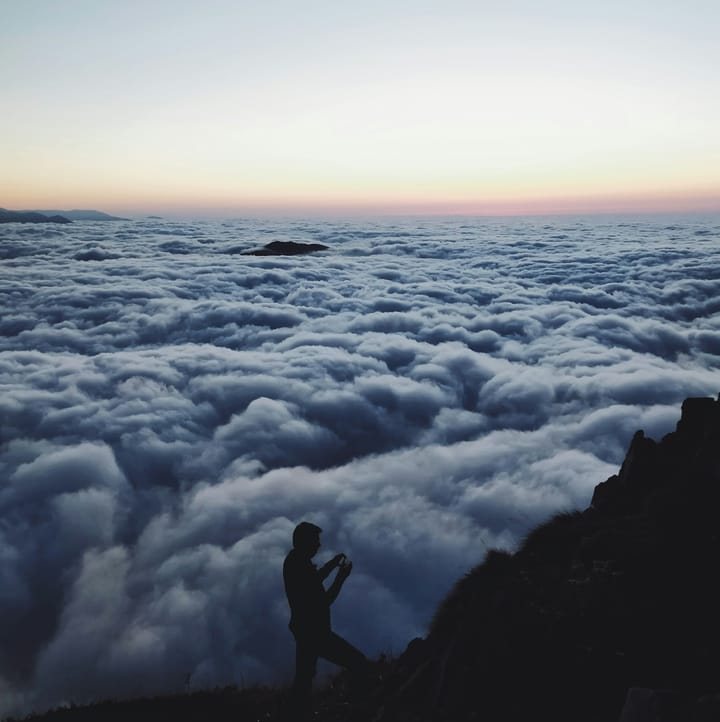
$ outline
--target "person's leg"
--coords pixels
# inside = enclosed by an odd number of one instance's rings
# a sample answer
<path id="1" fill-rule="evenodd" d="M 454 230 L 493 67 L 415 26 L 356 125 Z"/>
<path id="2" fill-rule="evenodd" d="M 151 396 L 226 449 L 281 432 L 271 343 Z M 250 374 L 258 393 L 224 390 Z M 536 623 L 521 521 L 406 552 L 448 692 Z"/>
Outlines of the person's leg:
<path id="1" fill-rule="evenodd" d="M 296 665 L 293 689 L 293 697 L 294 717 L 298 720 L 305 720 L 311 718 L 312 707 L 311 703 L 312 697 L 312 685 L 315 674 L 318 653 L 317 644 L 314 640 L 300 637 L 296 637 Z"/>
<path id="2" fill-rule="evenodd" d="M 318 655 L 333 663 L 346 668 L 349 673 L 347 680 L 347 690 L 350 700 L 357 702 L 366 699 L 371 689 L 371 681 L 370 664 L 363 653 L 337 634 L 331 632 L 323 640 L 318 649 Z"/>
<path id="3" fill-rule="evenodd" d="M 367 666 L 367 660 L 363 653 L 337 634 L 331 632 L 325 637 L 324 637 L 317 650 L 317 655 L 322 657 L 335 664 L 346 668 L 352 671 L 361 671 Z"/>

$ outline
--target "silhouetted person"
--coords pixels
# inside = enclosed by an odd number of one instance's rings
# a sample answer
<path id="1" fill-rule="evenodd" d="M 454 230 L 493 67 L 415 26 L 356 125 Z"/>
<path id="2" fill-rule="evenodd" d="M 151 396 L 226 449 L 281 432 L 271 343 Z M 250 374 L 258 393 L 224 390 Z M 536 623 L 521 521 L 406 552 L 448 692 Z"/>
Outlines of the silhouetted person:
<path id="1" fill-rule="evenodd" d="M 318 570 L 311 560 L 320 548 L 320 528 L 307 522 L 302 522 L 293 531 L 293 549 L 288 553 L 283 566 L 284 584 L 291 612 L 289 627 L 296 640 L 296 666 L 293 693 L 297 719 L 309 718 L 311 711 L 311 692 L 318 657 L 322 657 L 359 674 L 365 670 L 367 661 L 363 654 L 331 629 L 330 606 L 337 597 L 343 584 L 352 570 L 352 563 L 347 560 L 344 554 L 338 554 Z M 326 591 L 322 583 L 336 567 L 338 571 L 333 582 Z"/>

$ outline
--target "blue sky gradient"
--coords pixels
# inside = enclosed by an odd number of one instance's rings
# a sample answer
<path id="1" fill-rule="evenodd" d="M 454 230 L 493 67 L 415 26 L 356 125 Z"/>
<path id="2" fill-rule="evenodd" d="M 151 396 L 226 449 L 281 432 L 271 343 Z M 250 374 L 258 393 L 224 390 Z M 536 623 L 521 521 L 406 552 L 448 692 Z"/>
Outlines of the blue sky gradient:
<path id="1" fill-rule="evenodd" d="M 716 87 L 720 53 L 713 31 L 720 20 L 718 5 L 710 2 L 506 3 L 446 2 L 328 3 L 163 2 L 3 1 L 0 34 L 0 82 L 2 86 L 0 197 L 7 208 L 93 206 L 124 213 L 193 211 L 198 213 L 320 211 L 515 213 L 621 210 L 713 210 L 720 196 L 720 102 Z"/>

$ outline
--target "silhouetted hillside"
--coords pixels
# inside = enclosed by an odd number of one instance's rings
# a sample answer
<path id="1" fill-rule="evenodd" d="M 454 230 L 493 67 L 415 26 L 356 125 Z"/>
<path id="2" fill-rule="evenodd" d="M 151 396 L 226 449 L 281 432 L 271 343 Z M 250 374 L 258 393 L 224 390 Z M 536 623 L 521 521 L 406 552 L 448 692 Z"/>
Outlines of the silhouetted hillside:
<path id="1" fill-rule="evenodd" d="M 629 687 L 676 690 L 689 707 L 678 719 L 720 719 L 716 701 L 703 700 L 709 717 L 701 717 L 695 699 L 719 691 L 720 646 L 718 564 L 720 557 L 718 506 L 720 499 L 720 401 L 702 398 L 685 400 L 677 429 L 657 443 L 637 431 L 619 474 L 598 485 L 588 510 L 561 514 L 531 532 L 515 555 L 492 551 L 484 562 L 459 581 L 437 612 L 427 639 L 406 652 L 407 661 L 399 660 L 402 682 L 378 720 L 401 722 L 408 720 L 565 720 L 617 719 Z"/>
<path id="2" fill-rule="evenodd" d="M 101 211 L 93 210 L 71 209 L 73 210 L 35 210 L 30 212 L 38 213 L 47 216 L 60 215 L 73 221 L 81 221 L 85 220 L 100 221 L 109 221 L 128 220 L 128 219 L 111 215 Z"/>
<path id="3" fill-rule="evenodd" d="M 108 221 L 129 220 L 124 218 L 113 216 L 106 213 L 94 210 L 78 210 L 76 209 L 67 211 L 55 210 L 27 210 L 13 211 L 0 208 L 0 223 L 20 222 L 25 223 L 70 223 L 73 221 L 82 221 L 86 220 L 99 221 Z"/>
<path id="4" fill-rule="evenodd" d="M 686 399 L 676 431 L 655 442 L 637 431 L 619 473 L 597 486 L 589 509 L 559 514 L 531 532 L 515 554 L 492 550 L 484 562 L 460 579 L 437 611 L 426 640 L 414 640 L 397 660 L 375 662 L 372 682 L 359 700 L 347 695 L 344 675 L 338 675 L 328 688 L 319 692 L 315 704 L 318 721 L 365 720 L 371 722 L 476 721 L 503 722 L 538 721 L 611 722 L 618 720 L 629 688 L 670 689 L 652 702 L 669 711 L 627 719 L 698 721 L 720 720 L 720 642 L 718 566 L 720 559 L 720 526 L 717 519 L 720 496 L 720 399 Z M 60 711 L 46 714 L 41 719 L 75 722 L 121 718 L 191 720 L 281 720 L 282 693 L 265 690 L 226 691 Z"/>
<path id="5" fill-rule="evenodd" d="M 69 219 L 60 215 L 47 215 L 32 211 L 13 211 L 0 208 L 0 223 L 58 223 L 65 224 L 73 222 Z"/>

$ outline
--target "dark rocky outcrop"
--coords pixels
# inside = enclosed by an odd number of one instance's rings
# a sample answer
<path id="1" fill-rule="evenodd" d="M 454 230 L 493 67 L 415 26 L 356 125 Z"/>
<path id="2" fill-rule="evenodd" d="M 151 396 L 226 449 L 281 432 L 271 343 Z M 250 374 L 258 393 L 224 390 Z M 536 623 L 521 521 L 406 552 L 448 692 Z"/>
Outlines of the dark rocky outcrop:
<path id="1" fill-rule="evenodd" d="M 0 208 L 0 223 L 54 223 L 65 224 L 73 222 L 69 219 L 60 215 L 45 215 L 37 212 L 29 211 L 12 211 Z"/>
<path id="2" fill-rule="evenodd" d="M 317 243 L 302 243 L 291 241 L 273 241 L 259 249 L 244 251 L 243 255 L 267 256 L 284 255 L 298 255 L 311 253 L 328 249 L 328 246 Z"/>
<path id="3" fill-rule="evenodd" d="M 636 432 L 619 473 L 596 487 L 591 506 L 584 511 L 560 514 L 531 532 L 517 553 L 491 552 L 485 562 L 459 581 L 438 610 L 427 638 L 400 657 L 394 691 L 388 688 L 380 720 L 398 722 L 421 720 L 618 720 L 629 688 L 670 689 L 684 720 L 720 720 L 720 681 L 720 585 L 717 580 L 720 557 L 720 399 L 686 399 L 677 428 L 658 443 Z M 631 699 L 651 697 L 638 692 Z"/>

